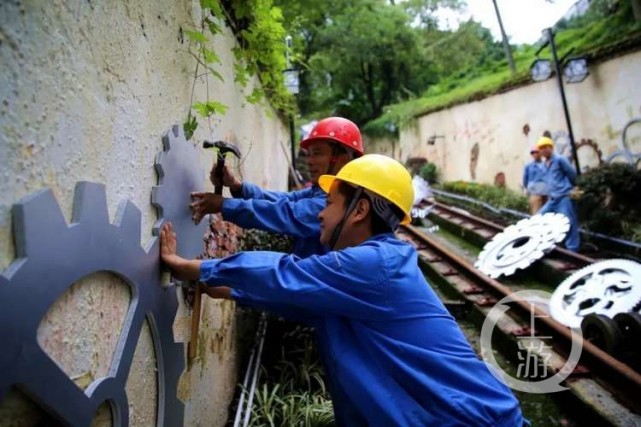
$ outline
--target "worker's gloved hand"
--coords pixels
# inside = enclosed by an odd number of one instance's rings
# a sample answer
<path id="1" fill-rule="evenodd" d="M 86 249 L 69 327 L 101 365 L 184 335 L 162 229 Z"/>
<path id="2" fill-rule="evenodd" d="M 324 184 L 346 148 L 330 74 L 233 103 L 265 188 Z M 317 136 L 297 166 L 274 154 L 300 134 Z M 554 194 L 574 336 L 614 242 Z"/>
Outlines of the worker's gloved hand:
<path id="1" fill-rule="evenodd" d="M 199 224 L 203 217 L 208 214 L 221 213 L 224 199 L 221 195 L 217 195 L 213 193 L 200 193 L 196 192 L 191 194 L 191 201 L 190 208 L 192 212 L 192 218 L 195 224 Z"/>
<path id="2" fill-rule="evenodd" d="M 222 185 L 230 188 L 231 193 L 235 196 L 241 192 L 242 188 L 242 181 L 235 176 L 231 170 L 228 165 L 225 165 L 223 170 Z M 211 183 L 215 186 L 220 184 L 220 178 L 216 176 L 215 172 L 216 164 L 214 164 L 210 172 L 210 179 Z"/>

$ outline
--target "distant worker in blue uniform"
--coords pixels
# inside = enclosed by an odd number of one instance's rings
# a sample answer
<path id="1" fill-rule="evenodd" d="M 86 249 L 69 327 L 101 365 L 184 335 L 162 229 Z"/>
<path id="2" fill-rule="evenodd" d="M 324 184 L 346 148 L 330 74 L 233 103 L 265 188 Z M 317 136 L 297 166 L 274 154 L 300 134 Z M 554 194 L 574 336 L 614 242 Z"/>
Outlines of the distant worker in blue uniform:
<path id="1" fill-rule="evenodd" d="M 253 184 L 239 180 L 226 166 L 223 176 L 223 185 L 228 186 L 233 198 L 226 198 L 210 193 L 193 193 L 191 207 L 194 219 L 198 224 L 206 214 L 221 213 L 224 220 L 245 228 L 252 228 L 294 236 L 293 253 L 301 257 L 327 252 L 319 242 L 320 228 L 317 214 L 324 208 L 326 196 L 318 185 L 318 179 L 321 174 L 337 174 L 346 163 L 363 154 L 363 146 L 361 134 L 357 126 L 349 120 L 341 117 L 329 117 L 318 122 L 307 137 L 301 143 L 301 147 L 308 151 L 307 159 L 312 186 L 303 190 L 290 192 L 267 191 Z M 217 178 L 213 174 L 212 168 L 211 182 L 216 185 Z"/>
<path id="2" fill-rule="evenodd" d="M 270 252 L 242 252 L 222 259 L 187 260 L 176 255 L 176 237 L 170 224 L 165 224 L 161 231 L 161 257 L 178 279 L 198 280 L 221 291 L 221 296 L 234 300 L 285 303 L 295 308 L 298 316 L 314 327 L 334 406 L 335 419 L 337 426 L 464 426 L 521 427 L 523 421 L 519 403 L 507 386 L 497 379 L 476 355 L 456 323 L 426 281 L 418 266 L 417 253 L 412 246 L 397 239 L 393 232 L 400 223 L 409 223 L 413 198 L 412 177 L 401 164 L 386 156 L 371 153 L 349 163 L 335 175 L 322 175 L 318 182 L 321 190 L 328 193 L 326 206 L 318 216 L 321 231 L 320 241 L 332 250 L 325 254 L 301 258 L 295 255 Z"/>
<path id="3" fill-rule="evenodd" d="M 541 154 L 537 146 L 533 146 L 530 151 L 530 155 L 532 156 L 532 161 L 525 165 L 523 176 L 523 187 L 528 195 L 529 201 L 530 213 L 533 215 L 537 213 L 547 200 L 547 183 L 545 177 L 545 167 L 541 158 Z"/>
<path id="4" fill-rule="evenodd" d="M 545 174 L 548 190 L 548 199 L 545 204 L 537 213 L 541 214 L 549 212 L 559 213 L 564 215 L 570 220 L 570 229 L 566 237 L 564 244 L 568 250 L 578 252 L 580 244 L 580 237 L 578 217 L 575 205 L 570 195 L 576 183 L 576 171 L 571 165 L 568 159 L 554 153 L 554 143 L 552 139 L 548 137 L 541 137 L 536 144 L 544 158 Z"/>

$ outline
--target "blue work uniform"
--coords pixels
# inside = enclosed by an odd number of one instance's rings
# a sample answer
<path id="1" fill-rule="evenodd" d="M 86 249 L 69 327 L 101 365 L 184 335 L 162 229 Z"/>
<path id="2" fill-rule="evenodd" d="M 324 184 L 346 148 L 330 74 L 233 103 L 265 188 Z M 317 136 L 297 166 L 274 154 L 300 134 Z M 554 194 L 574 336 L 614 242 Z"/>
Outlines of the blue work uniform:
<path id="1" fill-rule="evenodd" d="M 232 297 L 239 302 L 273 307 L 278 310 L 290 310 L 291 315 L 315 327 L 316 338 L 327 376 L 338 426 L 521 426 L 523 421 L 519 404 L 509 388 L 493 376 L 483 361 L 479 360 L 456 323 L 426 281 L 418 267 L 417 252 L 412 246 L 400 241 L 390 232 L 372 237 L 358 246 L 305 258 L 273 252 L 243 252 L 222 259 L 202 261 L 199 280 L 211 286 L 224 285 L 233 288 Z"/>
<path id="2" fill-rule="evenodd" d="M 523 174 L 523 188 L 531 195 L 547 195 L 546 171 L 545 167 L 541 161 L 532 161 L 525 166 Z"/>
<path id="3" fill-rule="evenodd" d="M 569 162 L 565 157 L 553 154 L 548 163 L 544 161 L 545 167 L 545 174 L 548 191 L 548 200 L 544 206 L 539 210 L 539 214 L 550 212 L 556 212 L 564 215 L 570 220 L 570 229 L 565 240 L 565 245 L 567 249 L 574 251 L 578 251 L 580 243 L 580 239 L 578 217 L 574 203 L 570 197 L 570 193 L 576 182 L 576 172 Z"/>
<path id="4" fill-rule="evenodd" d="M 317 216 L 326 204 L 326 194 L 316 185 L 303 190 L 290 192 L 278 192 L 264 190 L 253 184 L 243 182 L 242 187 L 241 198 L 225 199 L 222 210 L 222 218 L 244 228 L 254 228 L 293 236 L 295 238 L 292 252 L 300 257 L 305 257 L 315 254 L 322 254 L 327 252 L 320 242 L 320 224 Z"/>

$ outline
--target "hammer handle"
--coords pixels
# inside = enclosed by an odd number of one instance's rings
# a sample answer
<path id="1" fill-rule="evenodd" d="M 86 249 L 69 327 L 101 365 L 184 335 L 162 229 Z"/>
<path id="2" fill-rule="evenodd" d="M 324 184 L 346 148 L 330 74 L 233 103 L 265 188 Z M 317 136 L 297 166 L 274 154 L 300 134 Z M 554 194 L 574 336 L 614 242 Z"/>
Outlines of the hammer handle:
<path id="1" fill-rule="evenodd" d="M 225 155 L 219 153 L 217 163 L 215 169 L 215 175 L 218 179 L 219 180 L 219 184 L 215 186 L 215 194 L 220 195 L 222 194 L 223 187 L 222 183 L 223 179 L 224 168 L 225 162 Z"/>
<path id="2" fill-rule="evenodd" d="M 199 326 L 201 314 L 201 286 L 202 286 L 199 282 L 196 287 L 195 291 L 192 315 L 191 320 L 191 329 L 190 340 L 188 344 L 188 365 L 192 367 L 197 351 L 197 344 L 198 340 Z"/>

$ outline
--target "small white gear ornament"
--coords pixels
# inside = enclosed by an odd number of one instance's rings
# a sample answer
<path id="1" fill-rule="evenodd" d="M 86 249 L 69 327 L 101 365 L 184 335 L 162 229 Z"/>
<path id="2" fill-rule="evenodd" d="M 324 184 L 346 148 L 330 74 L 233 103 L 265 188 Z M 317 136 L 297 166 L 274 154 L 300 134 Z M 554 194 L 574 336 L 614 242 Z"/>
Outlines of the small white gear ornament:
<path id="1" fill-rule="evenodd" d="M 524 269 L 542 257 L 564 239 L 570 227 L 569 220 L 564 215 L 556 213 L 548 213 L 540 215 L 535 215 L 509 226 L 495 236 L 484 246 L 474 266 L 485 274 L 496 279 L 502 275 L 508 276 L 514 274 L 517 269 Z"/>
<path id="2" fill-rule="evenodd" d="M 626 259 L 611 259 L 592 264 L 577 271 L 564 280 L 556 289 L 550 299 L 550 313 L 555 320 L 569 327 L 579 327 L 583 318 L 589 314 L 602 314 L 612 319 L 618 313 L 633 311 L 638 311 L 641 306 L 641 264 Z"/>

